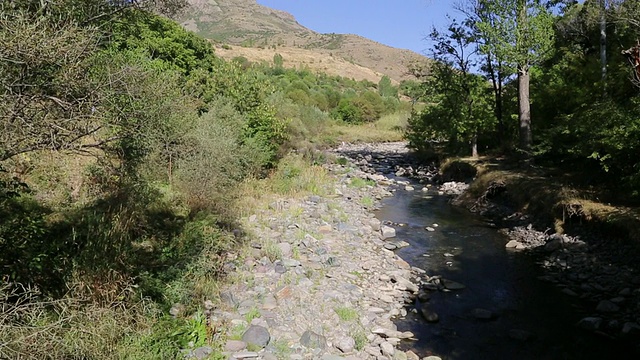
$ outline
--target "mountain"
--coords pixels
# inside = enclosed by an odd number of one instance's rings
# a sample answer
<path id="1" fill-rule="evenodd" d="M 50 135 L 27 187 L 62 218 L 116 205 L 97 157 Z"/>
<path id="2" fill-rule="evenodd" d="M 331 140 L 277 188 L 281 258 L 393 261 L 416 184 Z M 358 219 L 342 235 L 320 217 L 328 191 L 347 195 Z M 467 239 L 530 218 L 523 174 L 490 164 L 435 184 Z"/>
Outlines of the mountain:
<path id="1" fill-rule="evenodd" d="M 409 65 L 428 63 L 429 59 L 410 50 L 394 48 L 357 35 L 349 34 L 321 34 L 300 25 L 291 14 L 261 5 L 254 0 L 188 0 L 190 5 L 178 20 L 186 28 L 218 44 L 217 54 L 226 58 L 242 56 L 251 61 L 272 61 L 274 53 L 282 54 L 286 66 L 305 66 L 311 69 L 337 75 L 377 82 L 383 74 L 396 81 L 412 78 L 408 70 Z"/>

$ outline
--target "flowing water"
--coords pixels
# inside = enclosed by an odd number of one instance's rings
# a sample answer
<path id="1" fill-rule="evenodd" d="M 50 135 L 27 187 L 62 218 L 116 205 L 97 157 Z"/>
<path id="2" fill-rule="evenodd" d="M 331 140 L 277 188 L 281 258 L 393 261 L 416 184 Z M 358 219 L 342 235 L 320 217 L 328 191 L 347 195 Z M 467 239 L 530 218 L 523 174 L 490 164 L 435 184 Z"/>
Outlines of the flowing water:
<path id="1" fill-rule="evenodd" d="M 408 224 L 400 227 L 396 226 L 397 238 L 409 242 L 411 246 L 398 251 L 399 255 L 412 265 L 426 270 L 429 275 L 438 275 L 465 285 L 465 289 L 448 292 L 433 292 L 429 302 L 415 305 L 425 307 L 439 315 L 439 322 L 433 324 L 425 322 L 421 316 L 410 311 L 406 318 L 397 322 L 399 330 L 411 330 L 419 340 L 405 343 L 401 347 L 412 350 L 422 356 L 434 354 L 446 359 L 639 359 L 638 353 L 631 354 L 631 346 L 578 329 L 575 324 L 590 313 L 585 312 L 587 304 L 562 293 L 558 287 L 537 279 L 543 275 L 532 254 L 505 250 L 506 238 L 478 217 L 461 208 L 450 205 L 447 197 L 431 193 L 399 191 L 394 196 L 383 201 L 381 209 L 376 214 L 380 220 Z M 490 320 L 479 320 L 472 313 L 478 308 L 491 311 L 496 316 Z M 428 232 L 424 228 L 437 223 L 436 231 Z"/>

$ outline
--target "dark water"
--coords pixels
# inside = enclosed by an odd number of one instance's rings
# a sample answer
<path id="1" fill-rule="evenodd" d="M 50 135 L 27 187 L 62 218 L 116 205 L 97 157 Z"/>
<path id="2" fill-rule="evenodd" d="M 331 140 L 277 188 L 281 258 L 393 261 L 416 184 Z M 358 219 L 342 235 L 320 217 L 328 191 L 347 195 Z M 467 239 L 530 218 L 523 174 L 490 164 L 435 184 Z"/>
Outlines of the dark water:
<path id="1" fill-rule="evenodd" d="M 380 220 L 409 224 L 405 227 L 396 227 L 397 238 L 409 242 L 411 246 L 398 251 L 399 255 L 412 265 L 425 269 L 429 275 L 438 275 L 465 285 L 466 289 L 449 292 L 433 292 L 431 300 L 418 306 L 425 306 L 439 315 L 440 321 L 435 324 L 426 323 L 419 315 L 410 312 L 406 319 L 397 322 L 399 330 L 413 332 L 420 341 L 403 343 L 404 350 L 411 349 L 420 356 L 437 355 L 445 359 L 640 359 L 633 346 L 578 329 L 574 326 L 581 318 L 591 315 L 584 310 L 589 305 L 564 294 L 555 286 L 537 279 L 542 273 L 531 255 L 505 250 L 506 238 L 495 230 L 486 226 L 482 219 L 463 209 L 449 205 L 446 197 L 431 193 L 400 191 L 394 197 L 386 199 L 377 214 Z M 471 313 L 476 308 L 488 309 L 497 315 L 495 319 L 486 321 L 476 319 Z M 512 330 L 523 330 L 533 335 L 527 340 L 515 340 L 508 335 Z M 435 232 L 428 232 L 423 227 L 438 224 Z M 445 253 L 455 255 L 448 258 Z"/>

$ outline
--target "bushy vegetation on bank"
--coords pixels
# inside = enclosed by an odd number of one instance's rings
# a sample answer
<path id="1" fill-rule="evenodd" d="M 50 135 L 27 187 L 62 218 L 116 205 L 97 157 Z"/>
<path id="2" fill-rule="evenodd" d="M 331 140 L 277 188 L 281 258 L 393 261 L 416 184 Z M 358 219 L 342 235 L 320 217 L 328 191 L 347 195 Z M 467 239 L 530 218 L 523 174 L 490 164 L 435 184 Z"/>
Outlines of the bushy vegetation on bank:
<path id="1" fill-rule="evenodd" d="M 382 135 L 399 137 L 410 106 L 399 100 L 398 89 L 387 78 L 376 84 L 281 68 L 276 58 L 273 64 L 249 64 L 238 61 L 227 62 L 217 57 L 209 43 L 154 12 L 179 8 L 181 0 L 128 2 L 63 0 L 57 1 L 24 0 L 0 3 L 0 79 L 3 89 L 0 95 L 0 291 L 0 358 L 175 358 L 181 349 L 215 343 L 219 338 L 203 314 L 202 303 L 215 299 L 220 278 L 225 272 L 226 257 L 242 240 L 237 217 L 251 211 L 250 186 L 259 186 L 274 193 L 321 192 L 325 175 L 310 163 L 323 159 L 285 156 L 289 151 L 337 141 L 348 124 L 367 123 Z M 271 184 L 256 180 L 271 174 Z"/>
<path id="2" fill-rule="evenodd" d="M 522 1 L 482 0 L 462 2 L 460 6 L 467 16 L 462 21 L 452 22 L 447 30 L 437 29 L 432 33 L 433 57 L 439 61 L 426 79 L 427 93 L 425 100 L 430 106 L 414 115 L 410 122 L 409 140 L 414 148 L 429 155 L 436 148 L 446 146 L 451 153 L 468 155 L 487 152 L 517 154 L 523 159 L 582 172 L 585 181 L 594 184 L 613 183 L 626 194 L 639 195 L 640 163 L 637 158 L 639 133 L 638 75 L 632 52 L 620 53 L 636 46 L 640 28 L 636 20 L 640 14 L 637 1 L 600 2 L 548 1 Z"/>

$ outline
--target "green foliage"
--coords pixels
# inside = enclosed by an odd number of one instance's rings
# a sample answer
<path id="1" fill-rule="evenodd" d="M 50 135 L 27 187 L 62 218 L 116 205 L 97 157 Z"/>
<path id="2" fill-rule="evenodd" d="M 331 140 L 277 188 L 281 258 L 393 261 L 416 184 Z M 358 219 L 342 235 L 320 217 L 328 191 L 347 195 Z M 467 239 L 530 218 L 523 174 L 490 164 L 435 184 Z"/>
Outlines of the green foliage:
<path id="1" fill-rule="evenodd" d="M 381 96 L 386 97 L 397 97 L 398 95 L 398 88 L 392 85 L 391 80 L 388 76 L 384 75 L 381 79 L 378 84 L 378 91 Z"/>
<path id="2" fill-rule="evenodd" d="M 286 121 L 277 118 L 275 109 L 268 103 L 267 97 L 274 89 L 265 83 L 257 72 L 243 70 L 235 63 L 225 63 L 215 68 L 209 72 L 201 70 L 190 74 L 186 86 L 189 91 L 203 101 L 201 112 L 209 111 L 210 102 L 219 97 L 226 97 L 233 106 L 244 117 L 243 130 L 243 141 L 259 146 L 269 160 L 267 164 L 272 165 L 276 159 L 279 148 L 287 139 L 286 128 Z"/>
<path id="3" fill-rule="evenodd" d="M 0 136 L 0 161 L 8 159 L 18 154 L 45 149 L 77 149 L 101 125 L 90 111 L 99 103 L 100 88 L 85 77 L 91 66 L 90 58 L 97 49 L 98 31 L 92 28 L 81 28 L 69 19 L 62 19 L 10 9 L 0 12 L 0 36 L 3 40 L 0 45 L 0 84 L 3 90 L 0 94 L 0 122 L 3 130 Z"/>
<path id="4" fill-rule="evenodd" d="M 452 151 L 457 152 L 471 142 L 472 148 L 477 138 L 493 131 L 495 124 L 495 119 L 492 113 L 490 95 L 488 85 L 482 77 L 470 73 L 471 64 L 469 58 L 464 55 L 475 39 L 467 27 L 454 21 L 450 26 L 446 35 L 434 30 L 431 35 L 434 44 L 434 58 L 438 61 L 431 66 L 431 73 L 425 85 L 429 88 L 432 95 L 428 101 L 432 103 L 420 113 L 414 113 L 409 122 L 408 137 L 410 146 L 424 154 L 428 153 L 433 150 L 433 142 L 441 142 L 446 141 Z"/>
<path id="5" fill-rule="evenodd" d="M 348 307 L 336 307 L 334 310 L 340 319 L 341 320 L 346 322 L 355 320 L 359 317 L 358 313 L 355 309 Z"/>
<path id="6" fill-rule="evenodd" d="M 110 48 L 119 51 L 143 51 L 148 58 L 161 69 L 175 69 L 187 74 L 197 69 L 211 69 L 218 61 L 215 57 L 211 46 L 207 41 L 191 32 L 185 31 L 179 24 L 162 17 L 137 12 L 131 15 L 135 21 L 123 22 L 116 23 L 113 30 L 114 34 L 110 43 Z"/>
<path id="7" fill-rule="evenodd" d="M 364 330 L 358 330 L 350 333 L 351 337 L 354 339 L 355 343 L 355 349 L 359 351 L 363 350 L 366 345 L 367 345 L 368 341 L 366 334 Z"/>
<path id="8" fill-rule="evenodd" d="M 336 117 L 343 121 L 348 123 L 355 124 L 363 122 L 362 110 L 353 103 L 353 101 L 346 99 L 342 99 L 337 107 L 333 113 L 335 117 Z"/>
<path id="9" fill-rule="evenodd" d="M 326 194 L 331 184 L 325 169 L 316 165 L 310 165 L 309 161 L 302 158 L 302 156 L 287 156 L 279 163 L 275 173 L 271 176 L 271 190 L 277 193 L 289 195 L 302 194 L 318 194 L 316 195 Z"/>
<path id="10" fill-rule="evenodd" d="M 257 309 L 255 308 L 251 308 L 249 312 L 245 314 L 245 319 L 247 322 L 247 323 L 251 324 L 252 320 L 256 319 L 261 317 L 260 311 Z"/>
<path id="11" fill-rule="evenodd" d="M 184 129 L 182 152 L 175 155 L 174 162 L 174 175 L 175 185 L 185 197 L 191 209 L 199 211 L 205 209 L 211 210 L 224 215 L 234 187 L 247 176 L 257 175 L 262 167 L 271 160 L 270 154 L 264 151 L 264 145 L 252 139 L 246 139 L 243 128 L 246 119 L 231 105 L 232 102 L 225 98 L 214 99 L 209 104 L 210 110 L 195 120 L 191 127 Z"/>
<path id="12" fill-rule="evenodd" d="M 368 186 L 375 186 L 375 181 L 371 180 L 367 180 L 360 178 L 355 177 L 357 178 L 352 178 L 349 184 L 351 186 L 357 188 L 362 188 Z"/>
<path id="13" fill-rule="evenodd" d="M 124 163 L 123 171 L 137 167 L 150 154 L 156 151 L 163 151 L 166 157 L 177 150 L 173 148 L 180 143 L 181 132 L 187 123 L 195 117 L 195 101 L 184 94 L 180 89 L 181 78 L 178 72 L 157 70 L 138 53 L 128 52 L 115 53 L 111 49 L 95 55 L 95 65 L 91 73 L 92 79 L 97 83 L 108 83 L 103 103 L 95 109 L 94 115 L 108 125 L 100 134 L 108 141 L 103 148 L 121 159 Z M 135 88 L 129 85 L 136 82 Z"/>
<path id="14" fill-rule="evenodd" d="M 0 119 L 6 126 L 29 118 L 30 126 L 0 137 L 1 166 L 17 173 L 18 154 L 47 150 L 71 150 L 92 155 L 88 165 L 71 169 L 80 180 L 83 200 L 59 204 L 43 202 L 41 194 L 29 194 L 21 179 L 15 180 L 0 173 L 0 274 L 8 283 L 40 288 L 43 298 L 62 299 L 67 292 L 83 304 L 128 309 L 140 298 L 147 297 L 159 303 L 179 301 L 192 310 L 215 291 L 215 279 L 220 276 L 224 255 L 234 240 L 220 228 L 234 220 L 228 209 L 233 187 L 248 176 L 255 175 L 276 159 L 277 152 L 286 137 L 286 124 L 275 117 L 275 110 L 265 101 L 270 89 L 256 73 L 246 73 L 236 65 L 215 58 L 208 43 L 165 19 L 129 10 L 120 22 L 104 24 L 99 31 L 85 23 L 68 20 L 83 14 L 60 14 L 84 8 L 53 8 L 54 16 L 39 8 L 40 2 L 33 2 L 34 12 L 18 12 L 2 3 L 0 56 L 14 61 L 0 63 L 3 84 L 16 90 L 1 93 Z M 187 343 L 204 344 L 207 340 L 205 317 L 198 316 L 180 323 L 162 324 L 149 336 L 111 331 L 107 342 L 111 350 L 127 341 L 133 358 L 173 358 Z M 83 346 L 92 343 L 94 322 L 79 323 L 64 321 L 74 331 L 60 332 L 29 328 L 34 334 L 25 333 L 25 339 L 39 333 L 65 337 L 65 341 L 84 347 L 72 356 L 117 358 L 109 351 L 95 356 Z M 53 308 L 37 308 L 56 324 Z M 21 101 L 26 105 L 19 114 L 9 110 Z M 66 358 L 71 354 L 51 353 L 53 357 Z M 28 183 L 31 170 L 20 173 Z M 16 321 L 5 324 L 16 329 Z M 97 345 L 93 353 L 106 349 Z M 73 157 L 60 152 L 59 157 Z"/>
<path id="15" fill-rule="evenodd" d="M 57 258 L 59 254 L 56 248 L 57 244 L 51 244 L 48 239 L 52 234 L 52 229 L 47 225 L 46 216 L 51 212 L 26 196 L 0 199 L 0 249 L 2 254 L 0 261 L 2 272 L 9 280 L 25 282 L 32 281 L 44 284 L 49 284 L 53 288 L 61 286 L 60 273 L 66 273 L 64 266 L 69 264 Z"/>
<path id="16" fill-rule="evenodd" d="M 211 344 L 211 340 L 207 338 L 207 329 L 206 316 L 199 312 L 188 319 L 180 318 L 175 318 L 164 316 L 157 319 L 148 333 L 143 336 L 133 337 L 129 337 L 123 345 L 119 358 L 132 360 L 149 358 L 166 359 L 171 359 L 180 356 L 180 350 L 209 345 L 214 345 L 214 352 L 208 359 L 224 359 L 219 351 L 219 345 Z"/>
<path id="17" fill-rule="evenodd" d="M 514 71 L 518 67 L 525 69 L 530 65 L 540 64 L 550 56 L 554 43 L 554 31 L 553 26 L 554 18 L 543 2 L 536 0 L 481 0 L 480 5 L 480 21 L 476 25 L 479 35 L 484 41 L 480 47 L 481 51 L 486 54 L 491 54 L 505 63 L 511 66 Z"/>
<path id="18" fill-rule="evenodd" d="M 413 80 L 403 80 L 399 86 L 399 93 L 410 98 L 413 102 L 420 101 L 425 94 L 425 91 L 423 83 Z"/>

